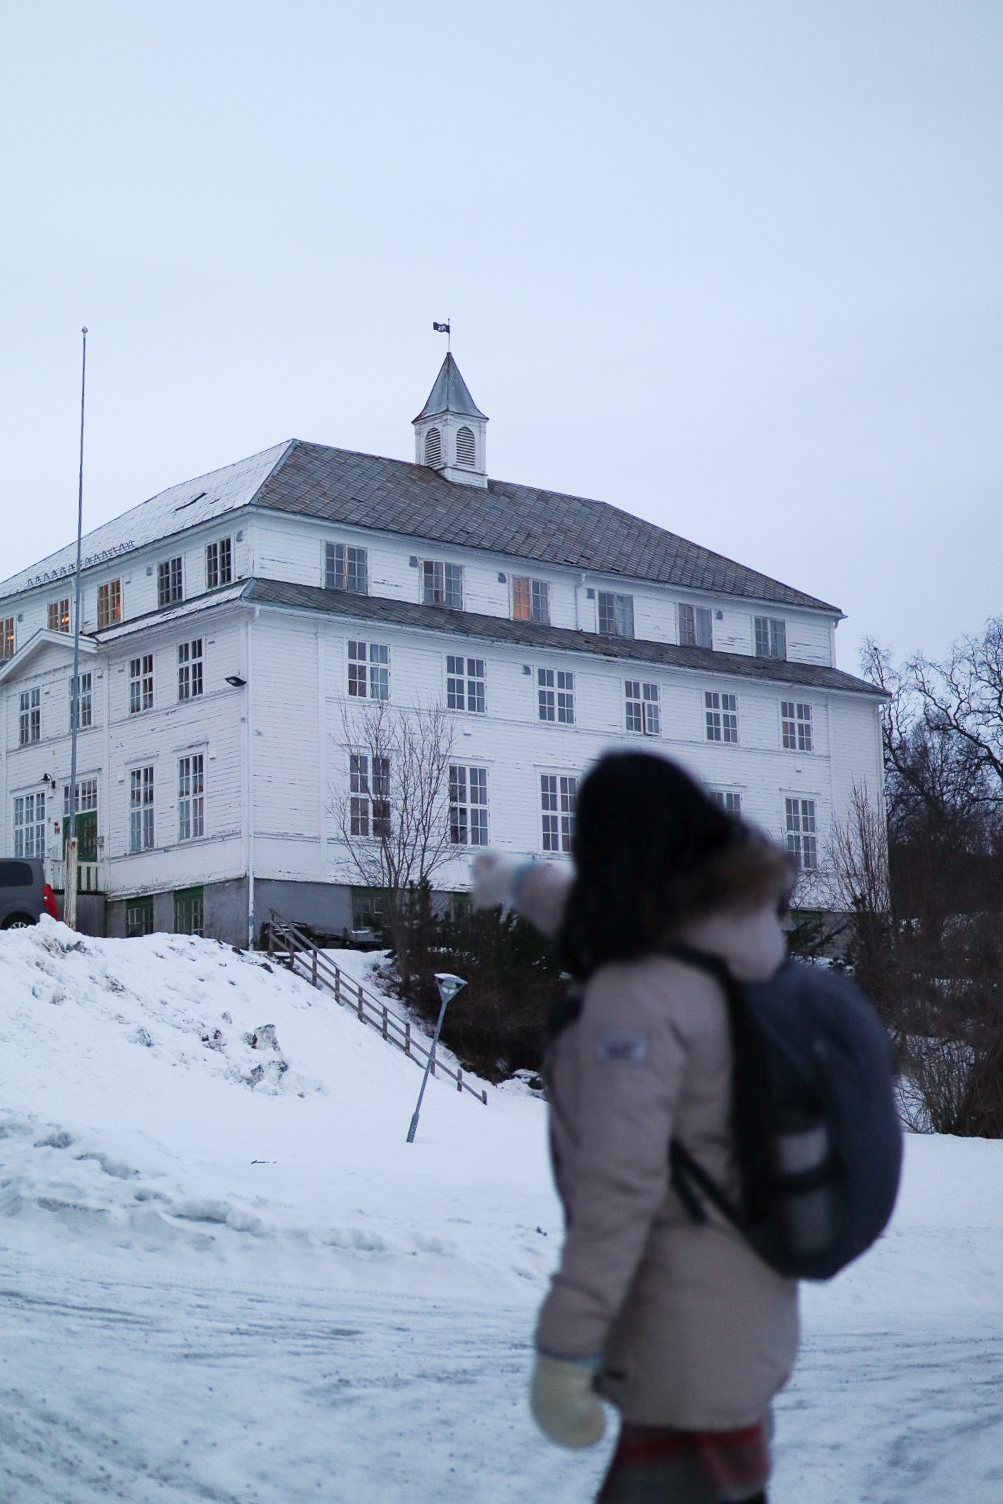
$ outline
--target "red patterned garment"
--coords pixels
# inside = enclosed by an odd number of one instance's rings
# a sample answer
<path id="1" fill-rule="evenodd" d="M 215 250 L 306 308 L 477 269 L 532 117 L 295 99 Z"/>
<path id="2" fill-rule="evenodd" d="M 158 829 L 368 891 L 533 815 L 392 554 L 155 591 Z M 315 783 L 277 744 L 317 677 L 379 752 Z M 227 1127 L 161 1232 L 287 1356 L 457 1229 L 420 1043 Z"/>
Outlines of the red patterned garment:
<path id="1" fill-rule="evenodd" d="M 769 1423 L 728 1431 L 703 1432 L 623 1423 L 615 1450 L 596 1504 L 678 1504 L 765 1504 L 765 1487 L 770 1472 Z"/>

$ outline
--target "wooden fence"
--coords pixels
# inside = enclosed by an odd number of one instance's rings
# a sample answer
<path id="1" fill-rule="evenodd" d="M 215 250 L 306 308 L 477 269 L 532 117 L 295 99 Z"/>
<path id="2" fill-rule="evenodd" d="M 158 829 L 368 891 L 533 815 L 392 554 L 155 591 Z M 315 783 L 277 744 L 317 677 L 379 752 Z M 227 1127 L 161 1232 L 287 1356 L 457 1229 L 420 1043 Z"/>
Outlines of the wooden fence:
<path id="1" fill-rule="evenodd" d="M 405 1055 L 424 1069 L 429 1057 L 430 1049 L 426 1036 L 415 1037 L 411 1022 L 394 1013 L 383 1000 L 368 992 L 361 983 L 349 977 L 296 925 L 274 917 L 266 929 L 268 955 L 311 983 L 316 988 L 326 991 L 341 1005 L 351 1008 L 360 1022 L 379 1030 L 384 1040 L 402 1050 Z M 487 1092 L 468 1085 L 460 1068 L 454 1070 L 437 1056 L 432 1062 L 431 1073 L 455 1080 L 458 1093 L 467 1092 L 486 1105 Z"/>

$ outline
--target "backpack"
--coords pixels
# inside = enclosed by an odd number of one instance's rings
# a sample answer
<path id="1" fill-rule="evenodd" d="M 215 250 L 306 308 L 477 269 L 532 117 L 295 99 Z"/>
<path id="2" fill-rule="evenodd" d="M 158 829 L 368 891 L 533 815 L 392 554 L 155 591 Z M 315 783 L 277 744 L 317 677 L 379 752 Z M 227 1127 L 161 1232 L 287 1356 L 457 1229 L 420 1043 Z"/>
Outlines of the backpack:
<path id="1" fill-rule="evenodd" d="M 706 1222 L 708 1202 L 740 1231 L 763 1260 L 784 1276 L 827 1280 L 869 1247 L 887 1225 L 894 1208 L 901 1170 L 902 1138 L 894 1094 L 896 1067 L 890 1041 L 868 1000 L 844 975 L 788 960 L 768 981 L 755 983 L 737 981 L 722 959 L 682 945 L 664 952 L 715 977 L 726 994 L 734 1058 L 732 1125 L 742 1184 L 741 1205 L 735 1205 L 677 1138 L 670 1145 L 671 1184 L 692 1218 Z"/>

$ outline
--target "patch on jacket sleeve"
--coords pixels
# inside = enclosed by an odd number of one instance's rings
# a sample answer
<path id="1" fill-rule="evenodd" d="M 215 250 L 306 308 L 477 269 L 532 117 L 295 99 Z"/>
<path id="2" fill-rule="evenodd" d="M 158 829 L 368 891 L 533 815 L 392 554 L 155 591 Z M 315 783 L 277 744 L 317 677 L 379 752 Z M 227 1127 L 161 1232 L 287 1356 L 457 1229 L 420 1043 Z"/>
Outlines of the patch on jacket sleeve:
<path id="1" fill-rule="evenodd" d="M 600 1032 L 597 1039 L 597 1057 L 601 1062 L 611 1064 L 642 1065 L 647 1062 L 649 1054 L 649 1037 L 646 1031 L 609 1030 Z"/>

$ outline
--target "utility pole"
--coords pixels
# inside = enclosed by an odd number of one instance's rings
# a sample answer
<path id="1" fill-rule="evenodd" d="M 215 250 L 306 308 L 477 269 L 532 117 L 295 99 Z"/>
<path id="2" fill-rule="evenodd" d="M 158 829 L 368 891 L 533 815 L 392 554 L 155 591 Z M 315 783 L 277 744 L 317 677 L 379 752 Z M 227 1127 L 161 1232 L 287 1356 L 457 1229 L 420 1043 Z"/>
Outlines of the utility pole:
<path id="1" fill-rule="evenodd" d="M 80 714 L 80 687 L 79 664 L 81 600 L 82 512 L 85 402 L 86 352 L 87 326 L 82 327 L 82 366 L 77 548 L 75 578 L 74 637 L 73 675 L 71 683 L 71 760 L 69 806 L 69 837 L 66 851 L 64 905 L 64 922 L 71 928 L 77 928 L 78 858 L 76 830 L 77 800 L 77 744 Z"/>

